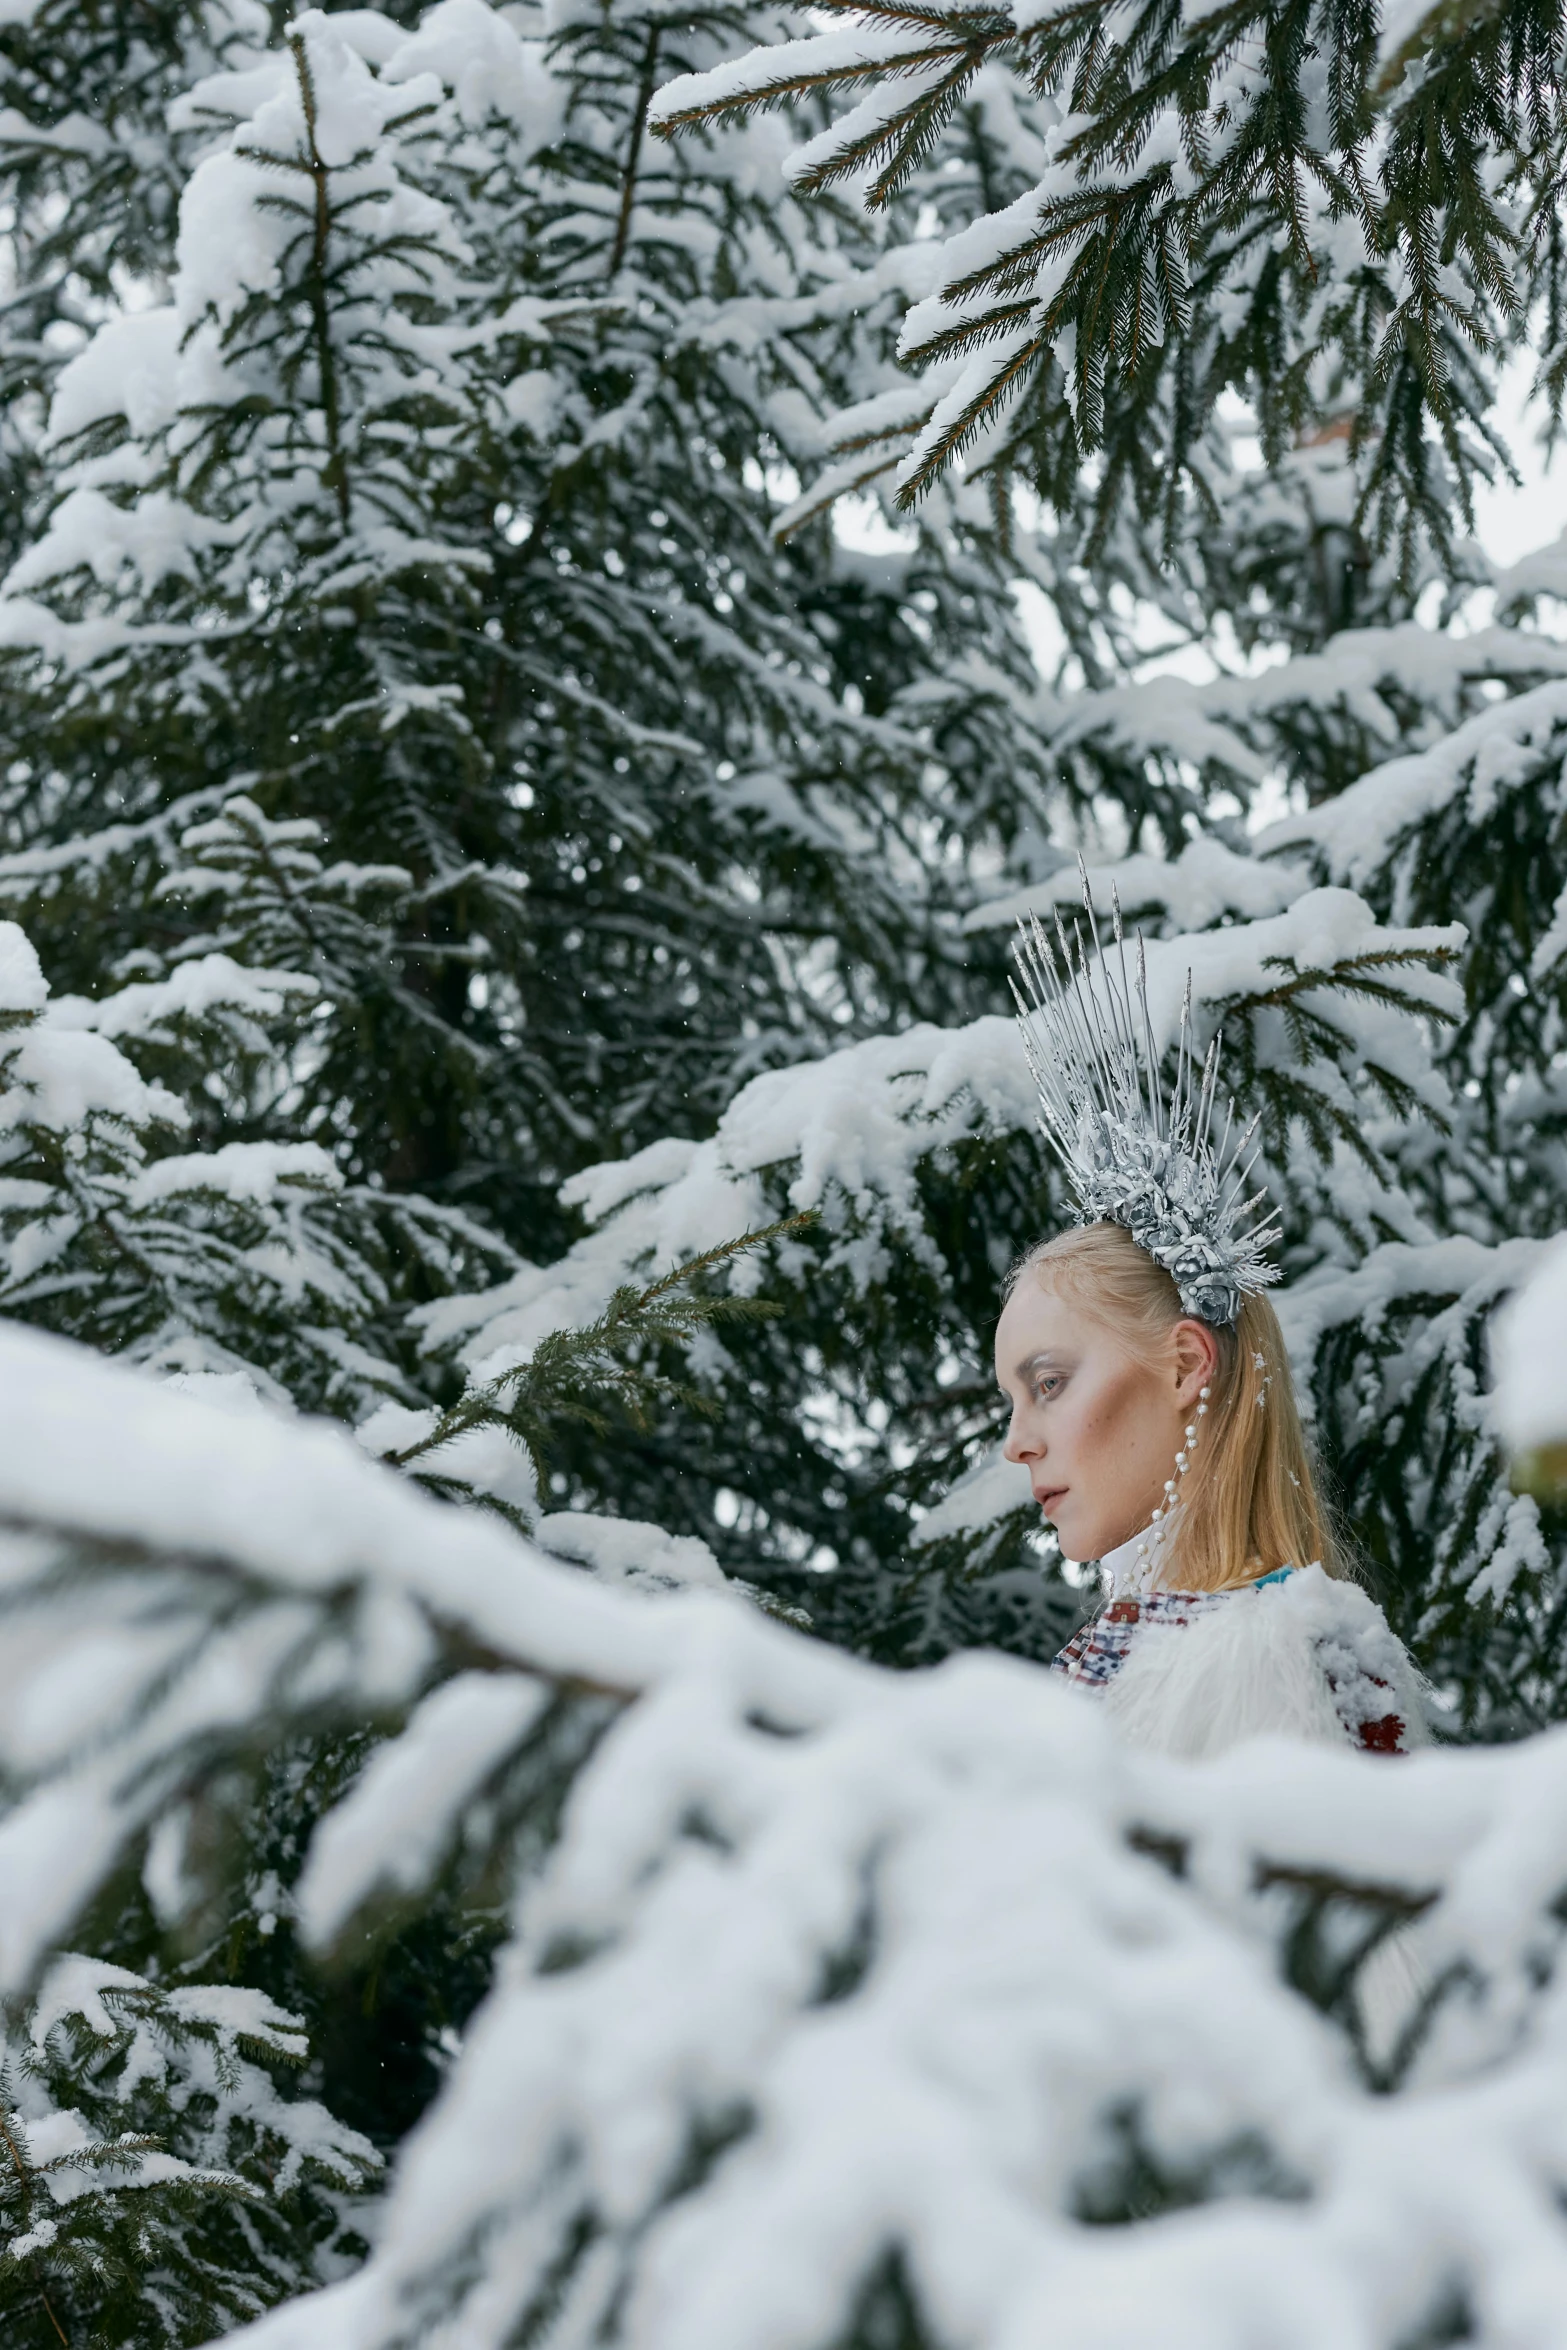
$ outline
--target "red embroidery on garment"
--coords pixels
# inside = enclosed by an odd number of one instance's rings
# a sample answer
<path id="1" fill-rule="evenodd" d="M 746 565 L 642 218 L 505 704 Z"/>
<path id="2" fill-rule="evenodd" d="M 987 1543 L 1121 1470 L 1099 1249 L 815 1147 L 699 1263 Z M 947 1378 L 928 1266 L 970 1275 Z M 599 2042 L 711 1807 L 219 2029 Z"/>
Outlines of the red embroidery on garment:
<path id="1" fill-rule="evenodd" d="M 1354 1719 L 1352 1706 L 1345 1703 L 1339 1679 L 1330 1671 L 1327 1677 L 1342 1719 L 1358 1745 L 1366 1752 L 1393 1754 L 1405 1752 L 1406 1723 L 1399 1714 L 1391 1712 L 1379 1717 Z M 1380 1675 L 1365 1670 L 1360 1674 L 1361 1686 L 1390 1692 L 1390 1682 Z"/>
<path id="2" fill-rule="evenodd" d="M 1140 1620 L 1142 1611 L 1138 1601 L 1127 1599 L 1114 1602 L 1104 1611 L 1104 1621 L 1113 1624 L 1137 1624 Z"/>

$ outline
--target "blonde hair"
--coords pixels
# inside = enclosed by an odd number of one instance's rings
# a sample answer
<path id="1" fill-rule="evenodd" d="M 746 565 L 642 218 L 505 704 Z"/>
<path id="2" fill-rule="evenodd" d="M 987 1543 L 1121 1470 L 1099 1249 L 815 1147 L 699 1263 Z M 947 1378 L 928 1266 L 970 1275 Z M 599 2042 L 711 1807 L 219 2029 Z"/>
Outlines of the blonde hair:
<path id="1" fill-rule="evenodd" d="M 1345 1576 L 1350 1570 L 1318 1489 L 1276 1313 L 1264 1294 L 1246 1295 L 1235 1326 L 1214 1329 L 1220 1357 L 1195 1459 L 1182 1484 L 1178 1562 L 1171 1560 L 1171 1577 L 1182 1589 L 1210 1591 L 1245 1585 L 1275 1568 L 1319 1562 L 1330 1575 Z M 1022 1279 L 1034 1276 L 1115 1334 L 1137 1359 L 1162 1364 L 1170 1331 L 1185 1316 L 1174 1280 L 1120 1225 L 1102 1222 L 1064 1232 L 1028 1251 L 1013 1268 L 1005 1289 L 1009 1297 Z"/>

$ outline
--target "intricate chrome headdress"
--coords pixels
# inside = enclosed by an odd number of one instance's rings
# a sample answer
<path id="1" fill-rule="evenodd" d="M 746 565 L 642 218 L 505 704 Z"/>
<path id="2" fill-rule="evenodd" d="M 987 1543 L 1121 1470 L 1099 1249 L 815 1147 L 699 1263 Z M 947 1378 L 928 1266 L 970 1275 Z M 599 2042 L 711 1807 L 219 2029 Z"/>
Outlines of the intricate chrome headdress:
<path id="1" fill-rule="evenodd" d="M 1192 983 L 1187 974 L 1173 1088 L 1165 1101 L 1149 1008 L 1142 936 L 1137 937 L 1135 986 L 1129 974 L 1119 903 L 1112 894 L 1115 961 L 1104 953 L 1085 871 L 1082 891 L 1098 967 L 1091 969 L 1081 927 L 1069 933 L 1057 915 L 1054 945 L 1035 917 L 1020 925 L 1014 951 L 1023 984 L 1012 983 L 1023 1040 L 1040 1101 L 1040 1129 L 1067 1171 L 1080 1222 L 1114 1221 L 1173 1275 L 1184 1312 L 1219 1327 L 1235 1322 L 1243 1298 L 1279 1278 L 1263 1252 L 1280 1234 L 1260 1190 L 1247 1197 L 1257 1119 L 1236 1135 L 1232 1103 L 1217 1145 L 1210 1136 L 1221 1041 L 1215 1034 L 1196 1085 L 1190 1026 Z"/>

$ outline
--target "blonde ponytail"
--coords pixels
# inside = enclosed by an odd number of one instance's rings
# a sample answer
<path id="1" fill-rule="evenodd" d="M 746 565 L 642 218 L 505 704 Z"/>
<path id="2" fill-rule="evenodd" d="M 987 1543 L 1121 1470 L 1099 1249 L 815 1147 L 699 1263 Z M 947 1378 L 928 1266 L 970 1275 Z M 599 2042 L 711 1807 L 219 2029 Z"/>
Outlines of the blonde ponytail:
<path id="1" fill-rule="evenodd" d="M 1168 1581 L 1182 1589 L 1212 1591 L 1243 1585 L 1281 1566 L 1319 1562 L 1330 1575 L 1345 1576 L 1349 1570 L 1318 1489 L 1276 1313 L 1264 1294 L 1245 1296 L 1236 1325 L 1218 1330 L 1219 1362 L 1200 1447 L 1182 1486 L 1178 1551 L 1169 1564 Z M 1135 1357 L 1162 1366 L 1170 1330 L 1184 1317 L 1174 1280 L 1121 1226 L 1104 1222 L 1065 1231 L 1027 1252 L 1009 1276 L 1008 1293 L 1023 1279 L 1035 1277 L 1116 1335 Z"/>

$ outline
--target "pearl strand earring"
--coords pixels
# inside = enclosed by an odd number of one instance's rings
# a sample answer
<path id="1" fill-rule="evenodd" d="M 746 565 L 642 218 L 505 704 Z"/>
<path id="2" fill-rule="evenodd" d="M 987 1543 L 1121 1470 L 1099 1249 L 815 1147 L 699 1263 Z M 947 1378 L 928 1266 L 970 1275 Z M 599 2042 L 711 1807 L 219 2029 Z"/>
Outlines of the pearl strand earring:
<path id="1" fill-rule="evenodd" d="M 1195 1451 L 1199 1435 L 1198 1423 L 1207 1412 L 1211 1389 L 1205 1385 L 1199 1391 L 1199 1402 L 1194 1421 L 1187 1424 L 1184 1430 L 1184 1443 L 1176 1458 L 1176 1465 L 1179 1476 L 1184 1477 L 1189 1466 L 1190 1455 Z M 1175 1491 L 1173 1481 L 1166 1484 L 1166 1494 Z"/>
<path id="2" fill-rule="evenodd" d="M 1153 1512 L 1149 1527 L 1138 1543 L 1134 1564 L 1134 1579 L 1138 1588 L 1145 1591 L 1151 1589 L 1157 1556 L 1167 1530 L 1164 1521 L 1178 1499 L 1179 1485 L 1187 1473 L 1199 1439 L 1199 1423 L 1208 1412 L 1211 1387 L 1205 1384 L 1199 1391 L 1199 1404 L 1193 1421 L 1184 1427 L 1182 1448 L 1176 1454 L 1177 1477 L 1165 1481 L 1162 1500 Z"/>

